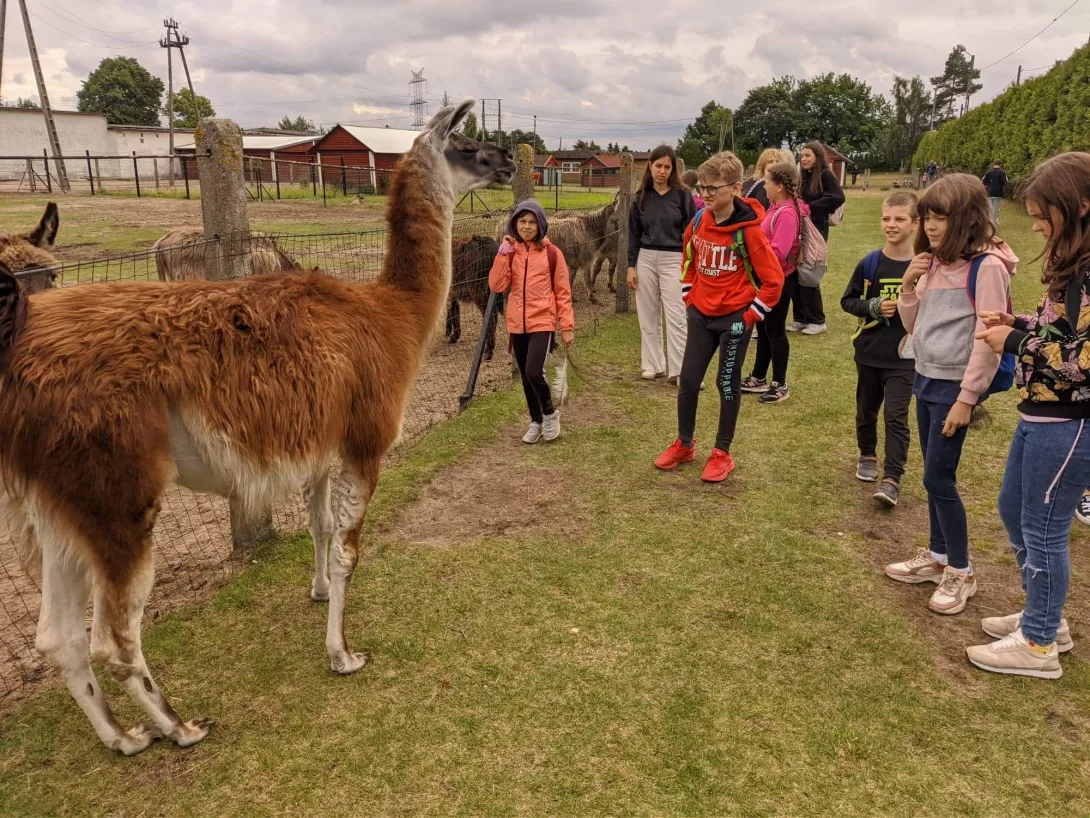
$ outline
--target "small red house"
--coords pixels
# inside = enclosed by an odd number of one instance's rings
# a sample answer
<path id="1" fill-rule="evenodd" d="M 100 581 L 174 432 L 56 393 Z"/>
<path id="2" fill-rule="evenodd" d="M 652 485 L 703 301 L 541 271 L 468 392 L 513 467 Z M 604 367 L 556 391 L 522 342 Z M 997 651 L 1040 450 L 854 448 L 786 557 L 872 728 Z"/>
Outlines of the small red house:
<path id="1" fill-rule="evenodd" d="M 550 187 L 561 181 L 561 177 L 560 166 L 556 159 L 553 155 L 535 155 L 534 160 L 534 175 L 535 185 L 539 186 Z"/>
<path id="2" fill-rule="evenodd" d="M 619 187 L 620 179 L 621 156 L 613 154 L 595 154 L 586 160 L 581 167 L 581 185 L 588 188 L 599 187 Z"/>
<path id="3" fill-rule="evenodd" d="M 390 175 L 398 160 L 403 154 L 409 151 L 420 132 L 400 129 L 363 127 L 338 124 L 326 134 L 318 139 L 309 151 L 311 159 L 319 164 L 320 179 L 332 184 L 336 183 L 342 178 L 342 166 L 349 181 L 356 186 L 369 183 L 376 191 L 384 191 L 390 180 Z"/>

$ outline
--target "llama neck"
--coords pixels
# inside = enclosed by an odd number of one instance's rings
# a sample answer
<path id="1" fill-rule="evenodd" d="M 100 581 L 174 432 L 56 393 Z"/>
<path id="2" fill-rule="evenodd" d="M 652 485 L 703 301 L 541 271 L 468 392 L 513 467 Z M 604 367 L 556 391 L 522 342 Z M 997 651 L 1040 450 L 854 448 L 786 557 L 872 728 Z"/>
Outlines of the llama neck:
<path id="1" fill-rule="evenodd" d="M 451 223 L 453 212 L 454 198 L 445 174 L 437 165 L 445 159 L 420 149 L 402 160 L 391 187 L 387 209 L 389 243 L 379 283 L 399 289 L 408 298 L 418 300 L 416 311 L 431 327 L 449 292 L 451 273 Z"/>

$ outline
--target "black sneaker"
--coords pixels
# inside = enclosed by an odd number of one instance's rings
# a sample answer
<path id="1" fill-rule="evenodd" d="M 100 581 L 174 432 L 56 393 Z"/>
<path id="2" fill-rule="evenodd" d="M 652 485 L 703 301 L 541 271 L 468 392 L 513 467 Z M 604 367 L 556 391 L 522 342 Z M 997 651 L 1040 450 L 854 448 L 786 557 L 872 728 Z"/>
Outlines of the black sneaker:
<path id="1" fill-rule="evenodd" d="M 1084 493 L 1078 502 L 1075 517 L 1082 524 L 1090 526 L 1090 494 Z"/>
<path id="2" fill-rule="evenodd" d="M 751 375 L 745 378 L 741 383 L 740 388 L 742 392 L 753 393 L 764 393 L 768 390 L 769 385 L 766 379 L 758 379 Z"/>
<path id="3" fill-rule="evenodd" d="M 876 457 L 866 456 L 860 456 L 857 466 L 856 476 L 860 481 L 867 482 L 877 482 L 879 473 L 878 466 L 878 461 Z"/>
<path id="4" fill-rule="evenodd" d="M 899 484 L 891 478 L 886 478 L 882 482 L 873 496 L 873 498 L 881 503 L 890 507 L 896 507 L 899 499 Z"/>
<path id="5" fill-rule="evenodd" d="M 773 381 L 767 390 L 757 399 L 761 403 L 768 404 L 777 403 L 787 399 L 790 395 L 789 390 L 787 385 Z"/>

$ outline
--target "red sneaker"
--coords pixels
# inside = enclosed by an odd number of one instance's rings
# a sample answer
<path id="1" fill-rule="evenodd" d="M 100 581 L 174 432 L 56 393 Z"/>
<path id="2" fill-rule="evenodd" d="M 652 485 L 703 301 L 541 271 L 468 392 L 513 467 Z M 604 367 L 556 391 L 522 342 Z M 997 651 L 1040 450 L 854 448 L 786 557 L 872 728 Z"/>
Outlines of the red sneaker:
<path id="1" fill-rule="evenodd" d="M 733 458 L 730 454 L 714 447 L 702 473 L 701 479 L 705 482 L 716 483 L 724 481 L 730 473 L 734 471 L 735 465 Z"/>
<path id="2" fill-rule="evenodd" d="M 685 447 L 679 438 L 661 455 L 657 458 L 654 464 L 657 469 L 664 470 L 674 470 L 681 464 L 695 461 L 695 440 L 692 445 Z"/>

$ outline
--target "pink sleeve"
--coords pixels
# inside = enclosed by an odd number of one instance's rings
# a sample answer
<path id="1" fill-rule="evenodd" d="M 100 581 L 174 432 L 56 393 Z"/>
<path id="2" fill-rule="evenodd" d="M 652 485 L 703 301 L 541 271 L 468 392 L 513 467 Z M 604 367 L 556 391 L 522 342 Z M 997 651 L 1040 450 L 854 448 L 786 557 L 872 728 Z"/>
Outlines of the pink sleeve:
<path id="1" fill-rule="evenodd" d="M 928 276 L 924 274 L 917 282 L 913 291 L 905 292 L 903 281 L 900 295 L 897 300 L 897 310 L 907 333 L 911 334 L 914 329 L 914 324 L 918 313 L 920 292 L 926 289 L 926 283 Z"/>
<path id="2" fill-rule="evenodd" d="M 982 332 L 985 328 L 979 316 L 985 312 L 994 311 L 1006 313 L 1008 306 L 1010 280 L 1003 262 L 989 255 L 980 266 L 977 278 L 976 293 L 976 306 L 977 318 L 974 333 Z M 972 405 L 976 405 L 996 374 L 1000 363 L 1000 355 L 993 352 L 987 343 L 976 339 L 962 381 L 962 387 L 958 401 Z"/>

